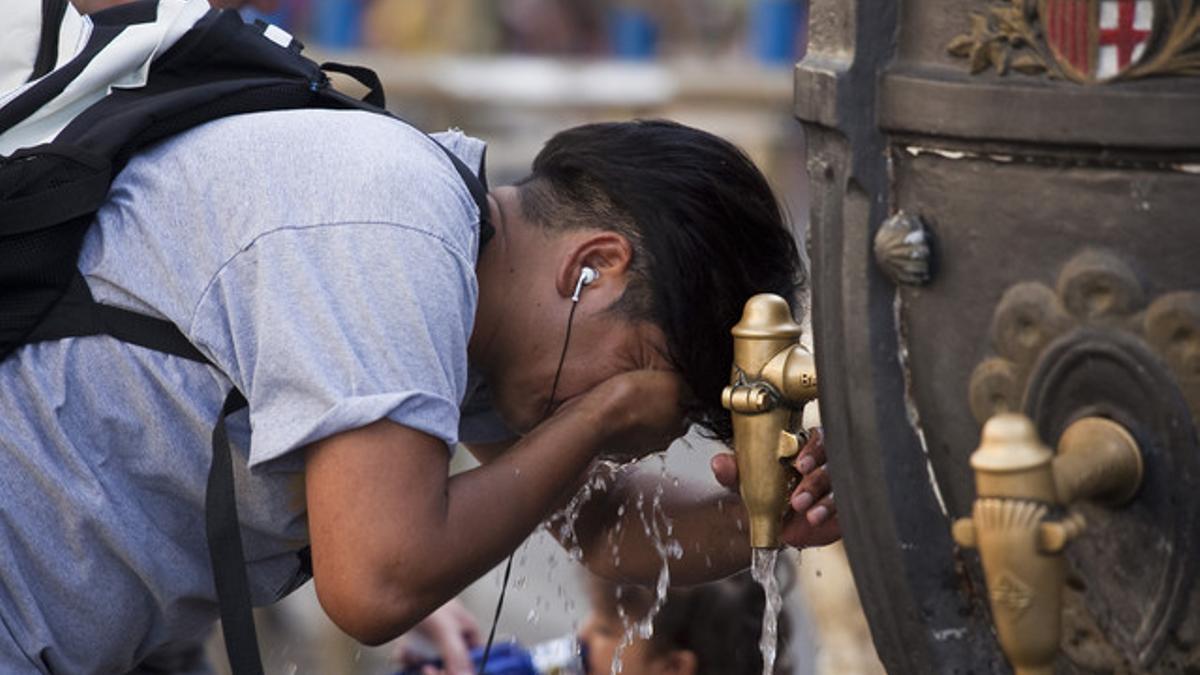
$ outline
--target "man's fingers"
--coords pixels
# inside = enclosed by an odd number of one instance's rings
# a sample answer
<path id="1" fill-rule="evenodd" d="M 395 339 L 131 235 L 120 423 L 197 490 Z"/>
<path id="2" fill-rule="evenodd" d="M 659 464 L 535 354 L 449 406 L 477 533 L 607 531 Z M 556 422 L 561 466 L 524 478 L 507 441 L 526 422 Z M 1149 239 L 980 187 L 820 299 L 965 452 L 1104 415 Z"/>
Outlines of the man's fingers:
<path id="1" fill-rule="evenodd" d="M 715 478 L 720 484 L 730 489 L 736 489 L 738 477 L 736 461 L 735 456 L 731 453 L 720 453 L 711 458 L 710 465 Z"/>
<path id="2" fill-rule="evenodd" d="M 827 495 L 831 489 L 831 482 L 828 472 L 822 468 L 806 475 L 800 483 L 793 491 L 790 500 L 791 506 L 795 511 L 804 512 Z"/>
<path id="3" fill-rule="evenodd" d="M 802 475 L 806 475 L 818 467 L 826 463 L 826 454 L 823 439 L 823 431 L 821 427 L 809 428 L 808 439 L 794 461 L 794 466 Z"/>
<path id="4" fill-rule="evenodd" d="M 841 533 L 838 515 L 836 511 L 836 503 L 831 495 L 819 501 L 805 513 L 792 512 L 784 519 L 783 539 L 788 545 L 800 548 L 825 546 L 834 542 L 841 538 Z"/>
<path id="5" fill-rule="evenodd" d="M 807 512 L 806 517 L 809 523 L 815 526 L 822 525 L 836 516 L 836 505 L 832 493 L 830 493 Z"/>
<path id="6" fill-rule="evenodd" d="M 800 492 L 808 492 L 812 497 L 812 501 L 816 501 L 827 494 L 833 487 L 829 479 L 829 472 L 825 470 L 821 467 L 805 476 L 792 492 L 792 496 L 796 496 Z"/>

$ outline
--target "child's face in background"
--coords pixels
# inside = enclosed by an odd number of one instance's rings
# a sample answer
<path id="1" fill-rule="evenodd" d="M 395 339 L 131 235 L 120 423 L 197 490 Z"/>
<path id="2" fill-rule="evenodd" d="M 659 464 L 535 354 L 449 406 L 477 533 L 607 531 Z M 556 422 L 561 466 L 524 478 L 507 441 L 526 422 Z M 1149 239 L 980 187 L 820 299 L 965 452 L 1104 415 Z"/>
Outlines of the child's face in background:
<path id="1" fill-rule="evenodd" d="M 586 617 L 579 633 L 580 641 L 586 645 L 587 670 L 590 675 L 604 675 L 612 672 L 613 657 L 625 634 L 625 628 L 620 618 L 595 607 Z M 647 640 L 637 637 L 635 632 L 633 641 L 621 650 L 622 675 L 648 675 L 654 672 L 649 654 L 649 645 Z"/>
<path id="2" fill-rule="evenodd" d="M 589 675 L 606 675 L 612 672 L 613 658 L 626 634 L 627 626 L 631 626 L 647 613 L 654 598 L 644 590 L 635 591 L 626 588 L 623 605 L 627 612 L 625 620 L 621 618 L 616 597 L 616 587 L 609 583 L 593 578 L 589 586 L 589 595 L 592 608 L 579 631 L 580 641 L 586 645 L 586 660 Z M 621 650 L 622 675 L 694 675 L 697 665 L 692 651 L 679 649 L 664 652 L 655 649 L 650 640 L 637 637 L 635 626 L 632 641 Z"/>

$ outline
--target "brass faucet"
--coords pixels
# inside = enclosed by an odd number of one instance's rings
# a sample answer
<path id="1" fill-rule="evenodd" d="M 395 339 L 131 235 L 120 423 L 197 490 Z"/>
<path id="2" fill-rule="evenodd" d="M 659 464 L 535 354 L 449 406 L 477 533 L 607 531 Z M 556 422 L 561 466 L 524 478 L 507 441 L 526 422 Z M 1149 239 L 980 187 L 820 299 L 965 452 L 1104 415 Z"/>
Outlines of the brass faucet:
<path id="1" fill-rule="evenodd" d="M 802 329 L 794 320 L 787 302 L 776 294 L 758 294 L 746 301 L 742 318 L 732 329 L 734 340 L 734 360 L 731 383 L 722 393 L 722 405 L 731 412 L 741 495 L 748 513 L 751 545 L 756 548 L 776 548 L 780 546 L 781 520 L 787 508 L 787 496 L 798 476 L 790 464 L 801 448 L 800 439 L 796 432 L 800 426 L 803 405 L 817 397 L 817 380 L 813 356 L 797 342 Z"/>
<path id="2" fill-rule="evenodd" d="M 1131 433 L 1113 420 L 1089 416 L 1072 423 L 1059 438 L 1057 455 L 1039 441 L 1032 422 L 1023 415 L 1003 412 L 989 419 L 983 429 L 981 444 L 969 459 L 976 474 L 977 497 L 971 517 L 955 521 L 952 536 L 960 546 L 978 548 L 988 587 L 992 613 L 1001 645 L 1017 675 L 1052 675 L 1060 640 L 1062 591 L 1067 573 L 1062 552 L 1067 543 L 1086 529 L 1081 515 L 1072 512 L 1059 516 L 1064 508 L 1081 499 L 1093 499 L 1115 507 L 1130 500 L 1140 487 L 1143 471 L 1141 452 Z"/>

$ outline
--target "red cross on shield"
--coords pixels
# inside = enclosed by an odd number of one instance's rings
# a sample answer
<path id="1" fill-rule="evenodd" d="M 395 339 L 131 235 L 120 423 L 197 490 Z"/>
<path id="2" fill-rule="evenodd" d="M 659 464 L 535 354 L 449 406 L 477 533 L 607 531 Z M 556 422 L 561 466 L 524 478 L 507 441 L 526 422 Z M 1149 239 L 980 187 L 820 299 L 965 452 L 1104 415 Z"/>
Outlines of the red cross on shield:
<path id="1" fill-rule="evenodd" d="M 1040 22 L 1047 42 L 1059 63 L 1069 74 L 1081 80 L 1092 81 L 1111 78 L 1138 61 L 1150 36 L 1154 14 L 1154 0 L 1040 0 L 1039 7 Z"/>

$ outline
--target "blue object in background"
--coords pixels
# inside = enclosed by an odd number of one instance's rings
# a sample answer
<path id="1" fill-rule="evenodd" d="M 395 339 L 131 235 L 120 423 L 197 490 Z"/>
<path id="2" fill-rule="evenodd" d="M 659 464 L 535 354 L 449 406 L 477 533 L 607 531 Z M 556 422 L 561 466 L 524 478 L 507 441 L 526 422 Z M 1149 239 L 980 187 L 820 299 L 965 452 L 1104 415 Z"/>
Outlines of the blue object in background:
<path id="1" fill-rule="evenodd" d="M 480 675 L 538 675 L 530 653 L 514 643 L 497 643 L 493 645 L 488 658 L 487 668 Z M 425 663 L 419 664 L 402 671 L 397 675 L 419 675 L 424 665 L 431 665 L 440 668 L 444 665 L 439 659 Z M 478 647 L 471 650 L 472 660 L 477 670 L 482 658 L 483 648 Z"/>
<path id="2" fill-rule="evenodd" d="M 360 46 L 362 39 L 362 26 L 366 0 L 312 0 L 310 28 L 310 34 L 315 42 L 325 47 L 336 49 L 344 49 Z"/>
<path id="3" fill-rule="evenodd" d="M 260 11 L 250 7 L 245 7 L 238 11 L 247 23 L 252 23 L 257 20 L 279 27 L 295 35 L 303 32 L 301 23 L 306 12 L 305 0 L 279 0 L 276 10 L 269 12 Z"/>
<path id="4" fill-rule="evenodd" d="M 770 65 L 790 66 L 801 56 L 806 34 L 808 5 L 806 0 L 754 0 L 751 10 L 750 21 L 750 37 L 752 50 L 755 56 L 760 62 Z"/>
<path id="5" fill-rule="evenodd" d="M 608 28 L 610 46 L 613 56 L 624 59 L 637 60 L 648 60 L 653 58 L 657 52 L 658 38 L 658 26 L 653 16 L 647 11 L 638 7 L 618 6 L 610 10 Z"/>

